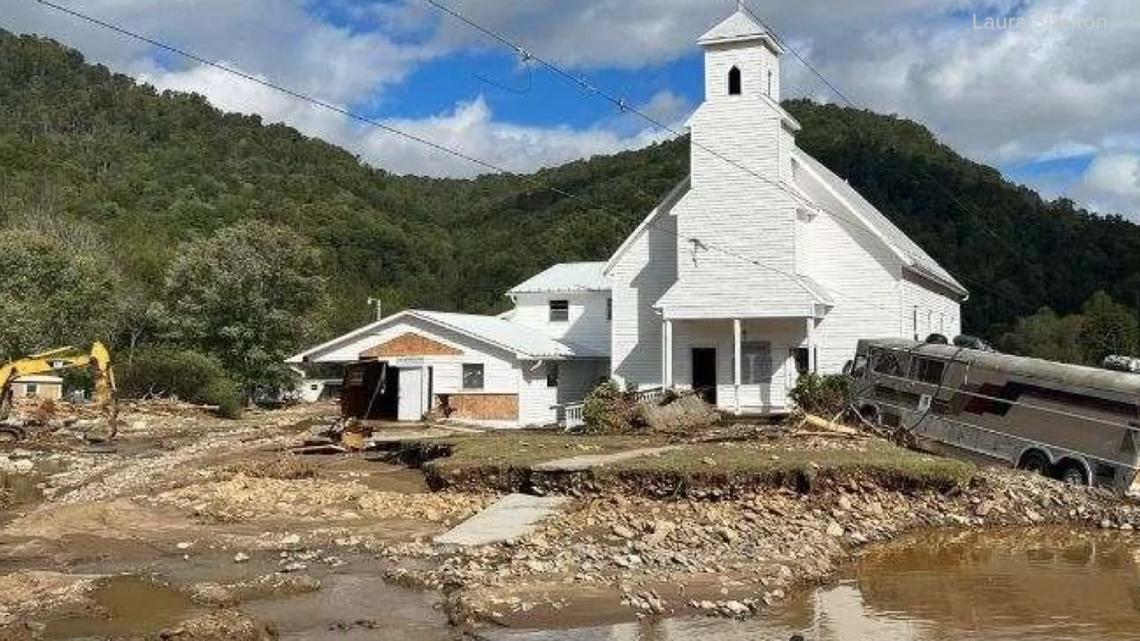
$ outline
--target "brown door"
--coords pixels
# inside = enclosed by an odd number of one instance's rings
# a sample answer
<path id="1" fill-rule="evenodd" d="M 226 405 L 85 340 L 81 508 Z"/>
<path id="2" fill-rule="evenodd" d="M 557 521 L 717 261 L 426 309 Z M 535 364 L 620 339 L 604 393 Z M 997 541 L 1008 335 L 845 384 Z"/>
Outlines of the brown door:
<path id="1" fill-rule="evenodd" d="M 692 353 L 692 388 L 699 393 L 706 402 L 715 405 L 717 401 L 717 353 L 715 348 L 693 348 Z"/>

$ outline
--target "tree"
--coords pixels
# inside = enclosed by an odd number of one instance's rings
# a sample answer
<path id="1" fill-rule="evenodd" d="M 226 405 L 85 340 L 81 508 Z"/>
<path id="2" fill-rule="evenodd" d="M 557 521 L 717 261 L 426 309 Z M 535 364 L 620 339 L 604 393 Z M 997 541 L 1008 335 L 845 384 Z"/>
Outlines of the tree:
<path id="1" fill-rule="evenodd" d="M 1105 291 L 1097 291 L 1082 307 L 1084 319 L 1081 331 L 1081 340 L 1085 353 L 1085 362 L 1092 365 L 1100 365 L 1105 356 L 1114 354 L 1131 355 L 1136 353 L 1137 339 L 1137 330 L 1134 312 L 1131 308 L 1116 302 Z"/>
<path id="2" fill-rule="evenodd" d="M 1085 318 L 1081 315 L 1059 316 L 1052 309 L 1045 307 L 1034 314 L 1017 320 L 1014 329 L 1002 336 L 998 344 L 1003 351 L 1061 362 L 1078 363 L 1085 363 L 1085 349 L 1081 341 L 1081 334 Z"/>
<path id="3" fill-rule="evenodd" d="M 311 323 L 312 314 L 324 305 L 325 289 L 320 252 L 301 237 L 287 229 L 260 222 L 248 222 L 217 231 L 213 236 L 183 243 L 165 274 L 163 301 L 158 311 L 168 339 L 180 345 L 215 356 L 251 395 L 257 388 L 272 388 L 284 383 L 291 375 L 283 361 L 305 343 L 314 332 Z"/>
<path id="4" fill-rule="evenodd" d="M 113 305 L 117 280 L 112 267 L 96 257 L 72 252 L 55 239 L 32 232 L 20 230 L 0 231 L 0 320 L 0 356 L 5 360 L 25 355 L 43 348 L 68 345 L 84 346 L 95 340 L 107 340 L 112 331 L 115 311 Z"/>
<path id="5" fill-rule="evenodd" d="M 1105 356 L 1112 354 L 1133 355 L 1137 353 L 1138 339 L 1134 310 L 1115 301 L 1103 291 L 1098 291 L 1082 306 L 1082 313 L 1061 317 L 1047 307 L 1033 315 L 1019 319 L 1013 330 L 1003 335 L 999 342 L 999 348 L 1012 353 L 1063 362 L 1100 366 Z"/>

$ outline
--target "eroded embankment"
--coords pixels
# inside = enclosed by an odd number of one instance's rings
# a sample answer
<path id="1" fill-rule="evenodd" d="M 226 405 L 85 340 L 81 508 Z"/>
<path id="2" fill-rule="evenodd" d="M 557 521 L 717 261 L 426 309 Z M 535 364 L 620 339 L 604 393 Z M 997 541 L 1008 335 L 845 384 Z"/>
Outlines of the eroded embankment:
<path id="1" fill-rule="evenodd" d="M 452 458 L 422 457 L 421 462 L 433 486 L 469 490 L 560 492 L 578 497 L 571 507 L 527 536 L 501 544 L 445 551 L 423 543 L 390 546 L 386 553 L 400 565 L 393 579 L 448 593 L 453 619 L 461 624 L 488 621 L 509 625 L 542 626 L 556 621 L 560 625 L 627 619 L 635 613 L 675 615 L 697 612 L 746 617 L 782 600 L 795 586 L 827 580 L 856 548 L 921 528 L 976 528 L 1057 524 L 1128 530 L 1140 525 L 1140 509 L 1103 491 L 1066 487 L 1052 481 L 1009 470 L 978 470 L 955 461 L 920 455 L 868 440 L 817 439 L 808 443 L 705 444 L 597 469 L 573 471 L 536 471 L 529 465 L 495 460 L 482 465 L 462 455 L 461 443 L 451 449 Z"/>

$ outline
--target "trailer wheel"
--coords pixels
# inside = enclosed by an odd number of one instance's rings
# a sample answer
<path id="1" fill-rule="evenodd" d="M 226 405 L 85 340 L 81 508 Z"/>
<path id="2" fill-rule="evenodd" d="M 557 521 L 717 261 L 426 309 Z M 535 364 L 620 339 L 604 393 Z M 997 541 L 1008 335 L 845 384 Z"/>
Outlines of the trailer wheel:
<path id="1" fill-rule="evenodd" d="M 1088 486 L 1088 481 L 1085 469 L 1080 463 L 1072 460 L 1065 460 L 1060 465 L 1057 474 L 1057 478 L 1065 484 L 1073 486 Z"/>
<path id="2" fill-rule="evenodd" d="M 1047 456 L 1042 452 L 1038 450 L 1030 450 L 1022 455 L 1017 468 L 1033 473 L 1048 476 L 1049 476 L 1051 471 L 1051 465 Z"/>
<path id="3" fill-rule="evenodd" d="M 877 406 L 872 404 L 865 404 L 859 408 L 859 413 L 862 419 L 871 424 L 876 426 L 881 424 L 881 415 Z"/>

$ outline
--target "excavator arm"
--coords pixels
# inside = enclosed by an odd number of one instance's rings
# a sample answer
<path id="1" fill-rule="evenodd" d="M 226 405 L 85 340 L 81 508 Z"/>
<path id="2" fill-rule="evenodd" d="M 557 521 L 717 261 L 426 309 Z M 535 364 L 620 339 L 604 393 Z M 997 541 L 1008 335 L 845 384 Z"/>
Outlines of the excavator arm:
<path id="1" fill-rule="evenodd" d="M 31 375 L 51 373 L 69 369 L 89 368 L 94 379 L 94 402 L 108 415 L 110 426 L 110 439 L 117 433 L 117 423 L 116 384 L 109 350 L 100 342 L 95 342 L 89 353 L 83 354 L 70 347 L 58 348 L 25 357 L 0 366 L 0 405 L 5 406 L 11 403 L 12 383 L 19 377 Z"/>

